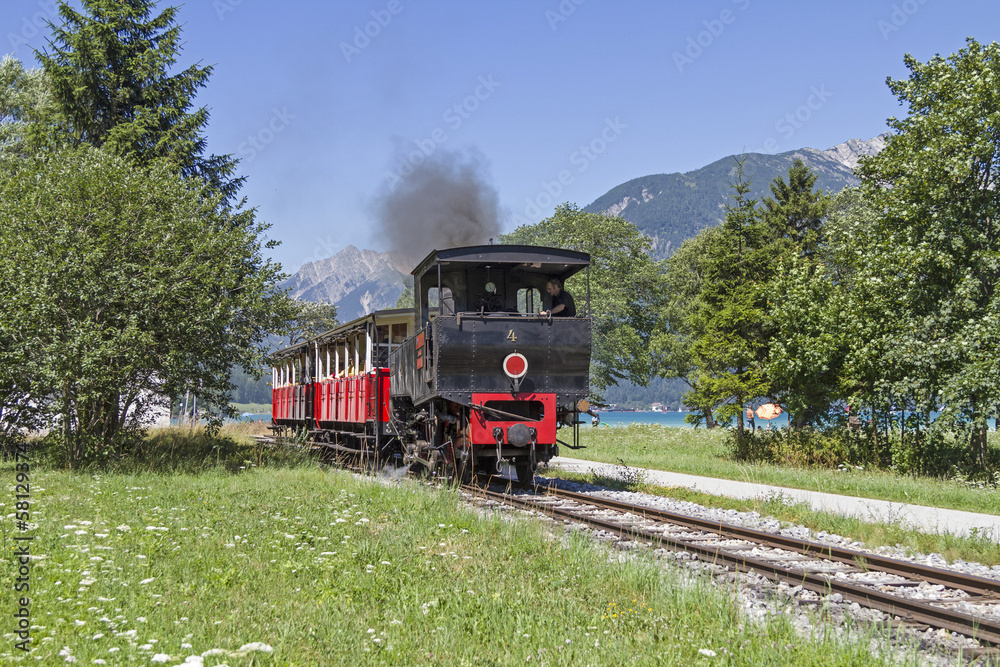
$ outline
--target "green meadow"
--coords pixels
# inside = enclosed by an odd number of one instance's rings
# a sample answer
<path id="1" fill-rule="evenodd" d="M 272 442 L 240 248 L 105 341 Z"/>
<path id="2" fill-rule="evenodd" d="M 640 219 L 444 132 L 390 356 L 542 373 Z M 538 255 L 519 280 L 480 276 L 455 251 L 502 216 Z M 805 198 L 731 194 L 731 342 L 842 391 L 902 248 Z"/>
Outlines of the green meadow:
<path id="1" fill-rule="evenodd" d="M 241 436 L 226 436 L 222 445 L 203 435 L 174 431 L 154 433 L 139 458 L 110 468 L 72 471 L 31 464 L 31 526 L 24 532 L 12 521 L 3 522 L 4 547 L 11 554 L 17 536 L 32 535 L 30 576 L 30 653 L 18 650 L 15 628 L 17 560 L 8 558 L 1 574 L 4 627 L 0 664 L 27 664 L 380 665 L 525 665 L 649 665 L 732 664 L 846 665 L 897 664 L 870 650 L 870 631 L 862 628 L 853 640 L 831 625 L 811 637 L 800 636 L 780 612 L 762 624 L 741 614 L 736 588 L 663 565 L 642 554 L 616 551 L 554 525 L 518 516 L 483 513 L 467 507 L 456 492 L 410 481 L 392 483 L 319 468 L 307 457 L 257 449 Z M 4 513 L 13 514 L 15 470 L 6 462 L 0 472 L 8 482 Z"/>

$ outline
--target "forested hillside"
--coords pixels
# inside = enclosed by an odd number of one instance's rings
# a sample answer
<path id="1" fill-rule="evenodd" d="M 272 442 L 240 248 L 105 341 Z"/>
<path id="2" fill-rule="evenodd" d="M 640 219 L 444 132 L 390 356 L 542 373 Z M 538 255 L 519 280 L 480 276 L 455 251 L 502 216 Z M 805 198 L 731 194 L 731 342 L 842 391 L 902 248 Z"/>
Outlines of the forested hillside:
<path id="1" fill-rule="evenodd" d="M 724 204 L 729 200 L 735 172 L 735 156 L 728 156 L 699 169 L 685 173 L 647 175 L 629 181 L 615 187 L 583 209 L 588 212 L 604 212 L 625 218 L 653 239 L 656 258 L 668 257 L 685 239 L 692 237 L 706 227 L 718 225 L 724 217 Z M 852 171 L 858 155 L 876 153 L 884 144 L 884 140 L 880 137 L 868 141 L 854 140 L 825 151 L 807 148 L 774 155 L 754 153 L 744 155 L 744 176 L 750 183 L 749 197 L 762 198 L 769 195 L 769 185 L 774 178 L 785 175 L 796 159 L 800 159 L 817 174 L 816 188 L 834 193 L 858 182 Z"/>

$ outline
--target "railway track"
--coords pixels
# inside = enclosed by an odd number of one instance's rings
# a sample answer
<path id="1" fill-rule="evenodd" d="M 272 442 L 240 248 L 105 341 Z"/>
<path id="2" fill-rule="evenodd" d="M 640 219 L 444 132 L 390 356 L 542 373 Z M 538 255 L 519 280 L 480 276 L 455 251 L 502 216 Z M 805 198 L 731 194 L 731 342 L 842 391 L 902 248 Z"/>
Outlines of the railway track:
<path id="1" fill-rule="evenodd" d="M 982 646 L 962 651 L 965 658 L 987 657 L 1000 662 L 1000 581 L 814 542 L 562 490 L 549 486 L 536 487 L 536 494 L 513 494 L 470 485 L 462 489 L 477 497 L 538 512 L 556 519 L 580 523 L 621 538 L 640 541 L 651 547 L 686 552 L 704 562 L 743 573 L 755 573 L 775 582 L 782 582 L 839 602 L 853 603 L 885 613 L 891 626 L 919 630 L 928 628 L 943 629 L 977 640 Z"/>

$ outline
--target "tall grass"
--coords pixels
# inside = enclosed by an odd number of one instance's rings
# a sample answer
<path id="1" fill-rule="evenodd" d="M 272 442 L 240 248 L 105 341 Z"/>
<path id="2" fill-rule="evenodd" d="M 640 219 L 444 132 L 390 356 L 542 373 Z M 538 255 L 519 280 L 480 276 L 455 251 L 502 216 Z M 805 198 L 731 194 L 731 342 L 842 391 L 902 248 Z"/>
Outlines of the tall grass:
<path id="1" fill-rule="evenodd" d="M 232 472 L 249 468 L 265 466 L 291 466 L 311 463 L 315 459 L 301 448 L 279 447 L 253 437 L 271 434 L 267 426 L 254 422 L 230 422 L 215 430 L 202 426 L 152 428 L 144 438 L 138 439 L 120 456 L 94 459 L 79 467 L 81 472 L 102 473 L 128 473 L 155 472 L 160 474 L 179 473 L 195 474 L 218 468 Z M 32 446 L 32 457 L 53 468 L 65 468 L 66 464 L 59 444 L 51 436 L 35 441 Z"/>

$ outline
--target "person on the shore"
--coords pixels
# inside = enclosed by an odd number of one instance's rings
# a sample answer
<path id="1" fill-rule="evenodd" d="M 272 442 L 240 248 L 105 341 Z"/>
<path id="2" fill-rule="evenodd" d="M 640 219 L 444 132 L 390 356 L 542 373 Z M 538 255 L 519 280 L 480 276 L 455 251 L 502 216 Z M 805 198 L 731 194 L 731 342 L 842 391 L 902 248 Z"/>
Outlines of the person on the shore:
<path id="1" fill-rule="evenodd" d="M 752 431 L 755 430 L 754 413 L 752 407 L 747 407 L 745 412 L 746 418 L 748 424 L 748 428 Z"/>

